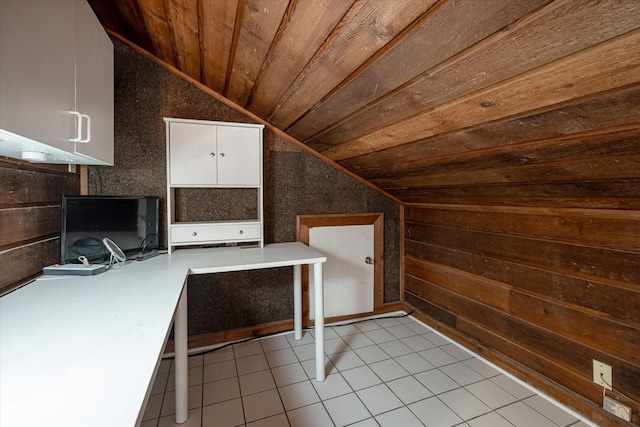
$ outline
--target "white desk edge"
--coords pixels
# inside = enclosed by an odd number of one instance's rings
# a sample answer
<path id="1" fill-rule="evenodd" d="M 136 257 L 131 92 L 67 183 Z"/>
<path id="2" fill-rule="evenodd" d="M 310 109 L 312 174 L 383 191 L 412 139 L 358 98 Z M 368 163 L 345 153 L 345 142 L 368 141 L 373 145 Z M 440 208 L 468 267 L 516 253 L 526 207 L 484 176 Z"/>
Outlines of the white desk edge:
<path id="1" fill-rule="evenodd" d="M 322 263 L 327 262 L 324 255 L 300 242 L 270 244 L 262 248 L 182 249 L 140 262 L 132 261 L 123 266 L 95 276 L 43 276 L 31 283 L 0 298 L 0 394 L 0 424 L 7 427 L 47 425 L 88 426 L 139 425 L 173 320 L 175 324 L 176 390 L 176 422 L 183 423 L 188 419 L 186 280 L 188 274 L 202 274 L 290 266 L 294 268 L 294 323 L 296 340 L 302 337 L 302 314 L 301 265 L 313 265 L 309 272 L 314 275 L 316 313 L 323 313 Z M 324 317 L 318 314 L 315 325 L 316 337 L 316 381 L 325 380 L 324 353 Z M 104 410 L 107 403 L 117 405 L 118 411 Z"/>

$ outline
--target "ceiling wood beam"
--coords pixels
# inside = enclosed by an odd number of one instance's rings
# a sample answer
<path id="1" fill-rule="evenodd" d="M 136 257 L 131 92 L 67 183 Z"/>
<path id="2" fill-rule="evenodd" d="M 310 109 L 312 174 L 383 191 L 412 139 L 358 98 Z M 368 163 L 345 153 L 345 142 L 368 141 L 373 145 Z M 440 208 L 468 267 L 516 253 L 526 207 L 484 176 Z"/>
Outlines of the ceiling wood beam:
<path id="1" fill-rule="evenodd" d="M 437 0 L 422 1 L 406 0 L 396 0 L 391 5 L 379 2 L 370 2 L 358 0 L 300 74 L 284 96 L 284 101 L 277 106 L 269 121 L 280 129 L 285 129 L 303 113 L 308 110 L 335 87 L 366 63 L 374 52 L 379 52 L 388 45 L 394 43 L 397 36 L 408 26 L 428 10 Z"/>
<path id="2" fill-rule="evenodd" d="M 237 47 L 229 70 L 227 83 L 226 96 L 238 105 L 245 107 L 258 75 L 262 67 L 272 42 L 281 23 L 285 12 L 289 4 L 289 0 L 244 0 L 240 5 L 242 12 L 242 23 L 239 30 Z"/>
<path id="3" fill-rule="evenodd" d="M 640 121 L 620 129 L 600 129 L 596 132 L 587 132 L 564 137 L 504 146 L 476 152 L 468 152 L 449 156 L 423 160 L 403 164 L 399 169 L 393 168 L 386 169 L 386 174 L 362 174 L 365 179 L 396 179 L 400 182 L 403 178 L 414 177 L 423 177 L 428 175 L 468 173 L 473 174 L 479 170 L 515 167 L 557 162 L 563 159 L 568 161 L 599 156 L 625 156 L 637 152 L 637 147 L 640 140 Z"/>
<path id="4" fill-rule="evenodd" d="M 640 85 L 634 85 L 629 87 L 571 101 L 553 110 L 540 114 L 510 120 L 491 123 L 483 123 L 467 129 L 434 137 L 343 161 L 340 164 L 366 177 L 396 174 L 409 164 L 436 161 L 460 154 L 471 153 L 504 146 L 542 140 L 570 138 L 577 134 L 593 134 L 612 132 L 622 129 L 635 128 L 634 122 L 640 117 L 640 106 L 637 101 L 640 97 Z M 393 173 L 388 168 L 393 168 Z"/>
<path id="5" fill-rule="evenodd" d="M 391 194 L 402 200 L 406 206 L 413 206 L 437 203 L 442 204 L 470 204 L 486 206 L 505 206 L 538 207 L 547 208 L 551 207 L 576 208 L 611 209 L 640 209 L 640 179 L 624 179 L 622 180 L 590 180 L 586 182 L 515 183 L 465 186 L 440 186 L 430 187 L 426 186 L 389 190 Z"/>
<path id="6" fill-rule="evenodd" d="M 318 132 L 397 88 L 452 56 L 464 50 L 549 1 L 550 0 L 498 0 L 487 2 L 472 0 L 442 1 L 423 16 L 409 34 L 380 56 L 358 75 L 318 105 L 287 131 L 304 142 Z"/>
<path id="7" fill-rule="evenodd" d="M 469 171 L 464 170 L 422 175 L 372 179 L 369 181 L 387 191 L 397 188 L 405 188 L 429 186 L 455 186 L 478 185 L 513 183 L 538 183 L 542 182 L 621 179 L 632 179 L 637 178 L 640 167 L 640 154 L 636 153 L 613 155 L 573 159 L 565 158 L 554 161 L 529 165 L 508 166 Z"/>
<path id="8" fill-rule="evenodd" d="M 213 1 L 201 0 L 199 6 L 200 39 L 202 56 L 202 82 L 217 92 L 223 94 L 227 79 L 227 72 L 231 58 L 236 17 L 238 6 L 238 0 Z"/>
<path id="9" fill-rule="evenodd" d="M 555 104 L 639 82 L 640 78 L 640 30 L 635 30 L 626 34 L 563 58 L 493 86 L 429 110 L 410 118 L 322 152 L 329 158 L 336 161 L 342 160 L 427 138 L 432 136 L 466 128 L 484 122 L 489 122 L 547 110 Z"/>
<path id="10" fill-rule="evenodd" d="M 405 162 L 378 169 L 372 169 L 361 174 L 364 179 L 400 177 L 398 176 L 421 176 L 429 174 L 463 171 L 472 171 L 480 169 L 509 166 L 528 165 L 547 162 L 563 158 L 572 159 L 582 157 L 590 157 L 600 155 L 622 155 L 636 152 L 640 138 L 640 121 L 620 127 L 605 128 L 554 138 L 495 147 L 478 151 L 468 151 L 446 156 L 419 159 L 415 161 Z"/>
<path id="11" fill-rule="evenodd" d="M 581 50 L 640 27 L 640 3 L 635 0 L 612 1 L 605 9 L 600 2 L 576 2 L 572 0 L 558 0 L 526 17 L 505 29 L 497 32 L 468 49 L 438 65 L 415 79 L 411 83 L 350 115 L 311 138 L 291 132 L 314 148 L 326 149 L 328 145 L 337 145 L 416 114 L 424 110 L 455 99 Z M 558 26 L 560 20 L 563 24 Z"/>
<path id="12" fill-rule="evenodd" d="M 165 8 L 167 12 L 167 16 L 173 32 L 174 49 L 176 53 L 178 67 L 184 72 L 193 78 L 199 81 L 201 80 L 201 70 L 199 15 L 198 16 L 197 0 L 164 0 Z"/>
<path id="13" fill-rule="evenodd" d="M 354 0 L 291 0 L 283 21 L 275 37 L 262 69 L 257 78 L 248 102 L 248 109 L 263 118 L 267 117 L 289 87 L 350 8 Z"/>
<path id="14" fill-rule="evenodd" d="M 177 65 L 176 51 L 172 42 L 173 39 L 164 4 L 162 1 L 152 0 L 138 0 L 138 2 L 144 22 L 144 26 L 146 27 L 152 42 L 155 54 L 160 57 L 165 59 L 165 61 L 172 65 Z"/>

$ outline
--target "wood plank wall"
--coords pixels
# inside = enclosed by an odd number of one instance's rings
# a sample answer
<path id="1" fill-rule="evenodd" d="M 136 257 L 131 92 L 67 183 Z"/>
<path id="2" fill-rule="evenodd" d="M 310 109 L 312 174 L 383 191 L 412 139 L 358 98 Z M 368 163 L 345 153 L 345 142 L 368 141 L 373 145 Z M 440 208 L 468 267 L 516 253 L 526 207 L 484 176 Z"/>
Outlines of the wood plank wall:
<path id="1" fill-rule="evenodd" d="M 30 281 L 42 272 L 42 267 L 59 261 L 60 200 L 62 194 L 75 195 L 80 193 L 80 179 L 78 173 L 69 173 L 67 165 L 37 165 L 0 157 L 0 295 Z"/>
<path id="2" fill-rule="evenodd" d="M 640 423 L 640 221 L 637 193 L 638 180 L 586 180 L 546 183 L 547 194 L 574 194 L 569 198 L 538 198 L 539 186 L 503 185 L 490 196 L 473 196 L 474 204 L 444 204 L 430 203 L 407 205 L 405 212 L 405 301 L 426 315 L 426 321 L 460 338 L 469 346 L 491 358 L 499 353 L 507 358 L 494 357 L 494 361 L 518 370 L 522 377 L 541 386 L 548 380 L 557 385 L 546 390 L 596 421 L 600 425 L 628 425 L 608 416 L 598 407 L 602 405 L 602 388 L 592 383 L 592 358 L 613 366 L 613 391 L 607 393 L 633 408 L 633 424 Z M 473 187 L 458 190 L 473 194 Z M 591 208 L 597 199 L 598 209 Z"/>

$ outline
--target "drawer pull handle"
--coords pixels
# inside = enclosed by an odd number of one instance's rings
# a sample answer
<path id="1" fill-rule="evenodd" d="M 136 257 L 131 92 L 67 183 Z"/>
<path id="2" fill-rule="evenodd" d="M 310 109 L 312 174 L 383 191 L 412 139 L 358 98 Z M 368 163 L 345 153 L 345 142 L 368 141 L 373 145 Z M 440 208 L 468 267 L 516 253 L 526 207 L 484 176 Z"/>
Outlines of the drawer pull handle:
<path id="1" fill-rule="evenodd" d="M 243 234 L 243 230 L 239 230 L 239 234 Z"/>
<path id="2" fill-rule="evenodd" d="M 193 231 L 195 232 L 192 232 L 192 236 L 195 236 L 193 237 L 197 236 L 197 232 Z"/>

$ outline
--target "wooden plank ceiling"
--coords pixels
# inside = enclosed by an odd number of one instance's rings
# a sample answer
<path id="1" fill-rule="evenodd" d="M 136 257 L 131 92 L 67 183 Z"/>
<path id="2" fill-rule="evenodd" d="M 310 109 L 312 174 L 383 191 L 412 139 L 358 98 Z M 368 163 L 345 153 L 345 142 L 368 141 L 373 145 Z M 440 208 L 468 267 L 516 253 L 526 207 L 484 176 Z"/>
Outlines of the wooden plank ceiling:
<path id="1" fill-rule="evenodd" d="M 482 198 L 484 194 L 499 194 L 503 185 L 543 185 L 585 179 L 601 182 L 638 179 L 638 138 L 640 134 L 640 3 L 636 0 L 130 0 L 89 0 L 104 26 L 145 49 L 404 202 L 460 203 L 459 196 Z"/>

